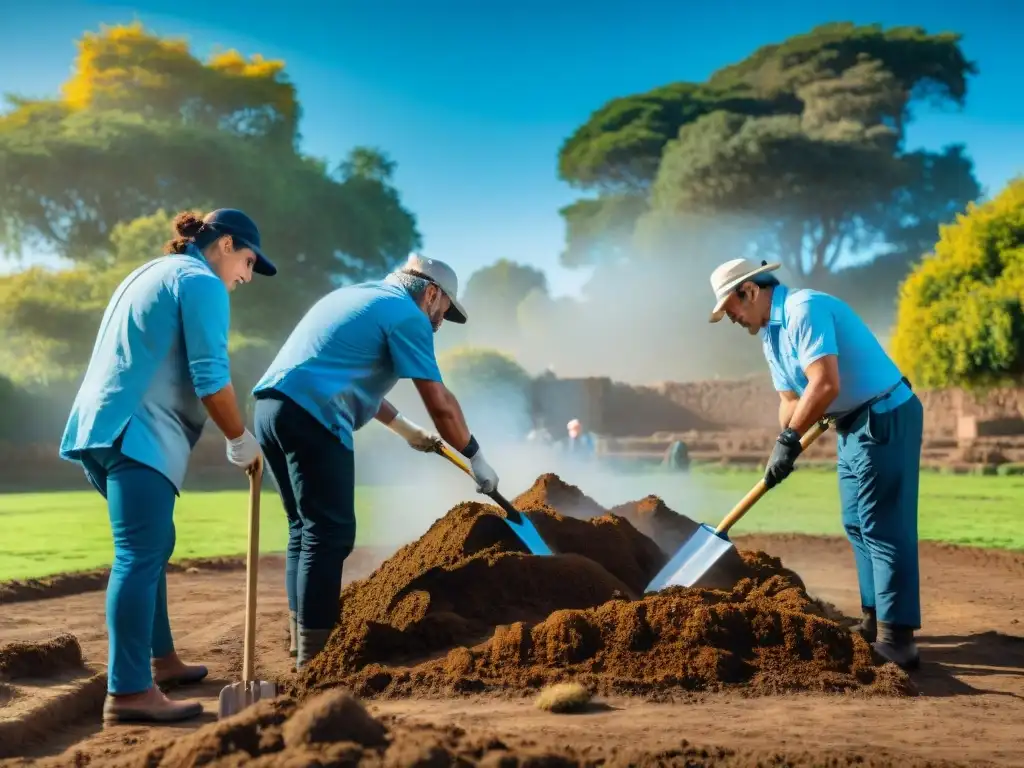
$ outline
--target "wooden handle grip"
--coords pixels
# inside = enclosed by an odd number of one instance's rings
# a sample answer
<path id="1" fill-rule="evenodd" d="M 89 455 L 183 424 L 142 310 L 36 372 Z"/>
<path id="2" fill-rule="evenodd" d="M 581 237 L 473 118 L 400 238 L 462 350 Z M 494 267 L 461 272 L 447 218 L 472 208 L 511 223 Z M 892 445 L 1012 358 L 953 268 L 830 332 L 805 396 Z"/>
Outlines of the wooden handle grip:
<path id="1" fill-rule="evenodd" d="M 263 471 L 263 459 L 262 454 L 252 469 L 248 470 L 250 488 L 249 492 L 248 539 L 246 569 L 246 597 L 243 654 L 243 671 L 242 680 L 247 683 L 255 679 L 255 647 L 259 552 L 260 516 L 260 502 Z"/>
<path id="2" fill-rule="evenodd" d="M 469 465 L 459 456 L 454 453 L 447 445 L 442 444 L 439 448 L 439 453 L 448 460 L 468 475 L 472 476 L 472 471 Z"/>
<path id="3" fill-rule="evenodd" d="M 760 498 L 767 492 L 768 488 L 763 477 L 725 517 L 716 529 L 716 533 L 724 534 L 749 511 Z M 802 450 L 806 450 L 816 439 L 828 429 L 828 422 L 818 421 L 802 437 L 800 441 Z"/>

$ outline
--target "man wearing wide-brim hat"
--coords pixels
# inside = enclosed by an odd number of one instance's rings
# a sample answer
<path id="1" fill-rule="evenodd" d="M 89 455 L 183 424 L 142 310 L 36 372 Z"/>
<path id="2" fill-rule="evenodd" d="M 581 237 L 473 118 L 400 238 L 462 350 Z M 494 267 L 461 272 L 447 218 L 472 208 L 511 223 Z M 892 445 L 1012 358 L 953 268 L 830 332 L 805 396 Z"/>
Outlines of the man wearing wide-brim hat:
<path id="1" fill-rule="evenodd" d="M 343 562 L 353 549 L 355 538 L 354 433 L 373 419 L 390 427 L 418 451 L 434 451 L 442 437 L 468 459 L 480 492 L 491 493 L 499 482 L 467 425 L 458 401 L 443 383 L 435 356 L 433 337 L 444 321 L 466 323 L 467 313 L 457 299 L 458 279 L 449 264 L 412 253 L 404 265 L 384 279 L 342 287 L 322 298 L 303 316 L 252 393 L 256 396 L 255 431 L 269 469 L 279 489 L 290 526 L 285 579 L 290 613 L 291 649 L 300 670 L 322 649 L 338 620 Z M 399 379 L 412 379 L 440 436 L 431 433 L 402 416 L 385 398 Z"/>
<path id="2" fill-rule="evenodd" d="M 781 265 L 735 259 L 716 267 L 710 280 L 716 301 L 709 322 L 718 323 L 724 316 L 762 338 L 763 351 L 780 401 L 779 416 L 781 431 L 766 467 L 764 480 L 770 489 L 788 477 L 801 450 L 799 440 L 822 417 L 834 418 L 837 432 L 837 464 L 843 523 L 854 554 L 864 618 L 856 628 L 883 657 L 907 669 L 918 666 L 918 652 L 912 636 L 921 623 L 917 523 L 919 473 L 924 408 L 907 381 L 862 320 L 841 300 L 820 291 L 787 288 L 772 273 Z"/>

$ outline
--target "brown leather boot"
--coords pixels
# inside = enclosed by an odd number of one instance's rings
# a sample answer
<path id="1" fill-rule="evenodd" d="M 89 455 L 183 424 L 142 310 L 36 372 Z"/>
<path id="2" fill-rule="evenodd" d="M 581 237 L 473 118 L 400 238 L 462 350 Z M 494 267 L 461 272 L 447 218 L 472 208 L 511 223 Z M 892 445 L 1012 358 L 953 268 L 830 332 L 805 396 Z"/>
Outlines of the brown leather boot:
<path id="1" fill-rule="evenodd" d="M 103 707 L 103 722 L 107 724 L 130 723 L 165 723 L 178 722 L 202 715 L 203 709 L 201 702 L 191 701 L 175 701 L 168 698 L 155 685 L 143 693 L 118 696 L 108 694 Z"/>

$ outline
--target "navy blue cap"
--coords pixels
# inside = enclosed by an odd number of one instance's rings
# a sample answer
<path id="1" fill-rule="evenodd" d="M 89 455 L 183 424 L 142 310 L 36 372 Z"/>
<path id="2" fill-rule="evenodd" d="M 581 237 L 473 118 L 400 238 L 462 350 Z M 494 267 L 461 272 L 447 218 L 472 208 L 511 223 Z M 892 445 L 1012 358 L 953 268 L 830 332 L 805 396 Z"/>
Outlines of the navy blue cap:
<path id="1" fill-rule="evenodd" d="M 242 211 L 235 209 L 218 209 L 207 214 L 203 219 L 207 227 L 218 233 L 225 235 L 231 235 L 241 246 L 250 248 L 256 256 L 256 262 L 252 270 L 260 275 L 271 276 L 277 274 L 277 268 L 262 252 L 260 248 L 260 233 L 254 221 Z"/>

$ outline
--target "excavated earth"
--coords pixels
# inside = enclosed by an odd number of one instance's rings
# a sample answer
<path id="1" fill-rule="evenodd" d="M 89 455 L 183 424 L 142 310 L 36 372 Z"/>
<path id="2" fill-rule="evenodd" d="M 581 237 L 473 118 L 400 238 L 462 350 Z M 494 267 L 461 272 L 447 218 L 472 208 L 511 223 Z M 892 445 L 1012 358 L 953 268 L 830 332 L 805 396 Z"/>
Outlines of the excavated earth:
<path id="1" fill-rule="evenodd" d="M 672 589 L 644 595 L 644 586 L 697 524 L 650 497 L 609 510 L 549 474 L 515 500 L 559 554 L 548 558 L 528 556 L 495 507 L 468 502 L 452 509 L 417 540 L 388 557 L 358 550 L 347 564 L 342 623 L 304 675 L 289 673 L 280 558 L 268 558 L 261 567 L 257 676 L 282 683 L 284 695 L 217 723 L 218 691 L 240 675 L 243 574 L 221 563 L 192 567 L 169 578 L 172 622 L 182 656 L 211 664 L 211 679 L 193 691 L 173 692 L 173 698 L 197 695 L 207 710 L 197 725 L 99 727 L 104 678 L 79 669 L 106 656 L 102 591 L 68 595 L 64 584 L 49 598 L 0 604 L 0 726 L 33 732 L 0 768 L 71 765 L 134 768 L 365 766 L 895 766 L 1024 765 L 1024 640 L 1013 632 L 1023 606 L 1024 555 L 922 543 L 922 586 L 931 624 L 943 630 L 924 641 L 926 666 L 911 679 L 891 665 L 879 665 L 867 644 L 844 628 L 849 621 L 830 603 L 810 598 L 802 578 L 764 550 L 780 555 L 822 593 L 851 611 L 857 591 L 846 542 L 810 537 L 755 537 L 740 547 L 734 582 L 721 589 Z M 550 682 L 577 681 L 599 696 L 587 713 L 569 716 L 544 713 L 524 701 Z M 63 685 L 30 728 L 13 714 L 32 697 Z"/>
<path id="2" fill-rule="evenodd" d="M 891 666 L 877 666 L 867 643 L 830 617 L 827 607 L 810 599 L 800 578 L 764 552 L 742 552 L 737 581 L 728 589 L 671 588 L 644 596 L 645 586 L 667 560 L 665 550 L 638 528 L 667 541 L 669 551 L 696 526 L 652 498 L 608 512 L 554 475 L 545 475 L 515 502 L 558 554 L 548 557 L 530 556 L 495 507 L 473 502 L 458 505 L 440 519 L 417 541 L 402 548 L 365 579 L 348 585 L 342 595 L 343 621 L 324 650 L 296 681 L 299 695 L 341 686 L 365 698 L 486 692 L 530 692 L 546 684 L 573 679 L 600 693 L 664 698 L 687 692 L 740 688 L 755 695 L 800 691 L 858 691 L 867 694 L 904 695 L 912 693 L 906 676 Z M 558 507 L 580 517 L 560 515 Z"/>

